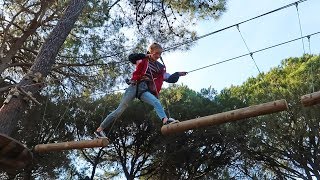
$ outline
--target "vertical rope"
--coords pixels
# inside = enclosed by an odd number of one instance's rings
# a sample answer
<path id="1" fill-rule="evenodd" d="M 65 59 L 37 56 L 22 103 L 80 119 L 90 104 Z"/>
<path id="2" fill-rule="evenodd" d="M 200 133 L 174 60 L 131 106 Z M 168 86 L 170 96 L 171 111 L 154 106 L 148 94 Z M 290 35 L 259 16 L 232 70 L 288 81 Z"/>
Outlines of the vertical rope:
<path id="1" fill-rule="evenodd" d="M 311 63 L 310 71 L 308 72 L 310 72 L 309 76 L 311 77 L 311 89 L 310 87 L 311 91 L 311 92 L 315 92 L 314 83 L 313 69 L 314 67 L 313 68 L 313 63 Z M 311 56 L 312 52 L 311 54 L 311 49 L 310 36 L 307 36 L 308 41 L 309 51 L 310 57 L 313 57 Z"/>
<path id="2" fill-rule="evenodd" d="M 44 123 L 45 117 L 46 114 L 49 101 L 49 95 L 47 95 L 46 101 L 43 114 L 40 126 L 38 133 L 38 138 L 37 136 L 38 142 L 39 145 L 41 142 L 40 135 L 41 135 Z"/>
<path id="3" fill-rule="evenodd" d="M 47 142 L 51 139 L 52 135 L 56 132 L 61 123 L 64 118 L 64 117 L 68 111 L 71 104 L 71 101 L 69 100 L 68 104 L 64 112 L 60 118 L 60 119 L 54 130 L 51 132 L 49 134 L 46 140 L 44 141 Z"/>
<path id="4" fill-rule="evenodd" d="M 242 34 L 240 30 L 239 25 L 237 25 L 238 32 L 239 32 L 242 39 L 250 55 L 250 56 L 254 63 L 256 68 L 257 68 L 257 69 L 260 75 L 261 73 L 261 72 L 254 58 L 253 59 L 253 54 L 250 50 Z"/>
<path id="5" fill-rule="evenodd" d="M 168 100 L 166 98 L 165 102 L 166 100 L 166 106 L 168 114 L 168 117 L 171 118 L 171 116 L 169 106 Z"/>
<path id="6" fill-rule="evenodd" d="M 311 49 L 310 36 L 311 35 L 307 36 L 309 49 L 309 54 L 311 55 L 312 54 Z"/>
<path id="7" fill-rule="evenodd" d="M 250 50 L 240 30 L 239 25 L 237 25 L 237 28 L 244 43 L 248 51 L 250 56 L 256 67 L 260 75 L 261 74 L 262 74 L 253 56 L 253 54 Z M 271 88 L 270 88 L 266 85 L 264 83 L 265 79 L 261 77 L 261 81 L 263 86 L 264 86 L 265 89 L 268 94 L 267 94 L 271 99 L 275 99 L 273 93 L 271 92 Z M 281 88 L 277 85 L 275 86 L 279 89 Z"/>
<path id="8" fill-rule="evenodd" d="M 302 27 L 301 23 L 299 10 L 298 5 L 297 1 L 296 4 L 295 3 L 297 12 L 298 19 L 300 30 L 300 36 L 303 37 L 302 29 Z M 302 43 L 304 54 L 306 54 L 305 49 L 304 42 L 303 38 L 301 38 L 302 42 Z"/>

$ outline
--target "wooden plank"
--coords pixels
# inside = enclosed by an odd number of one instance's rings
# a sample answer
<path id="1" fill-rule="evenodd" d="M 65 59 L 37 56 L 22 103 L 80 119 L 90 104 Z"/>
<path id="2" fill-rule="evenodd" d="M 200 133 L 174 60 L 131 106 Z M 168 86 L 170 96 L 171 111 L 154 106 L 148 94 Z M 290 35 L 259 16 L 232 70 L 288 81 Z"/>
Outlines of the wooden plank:
<path id="1" fill-rule="evenodd" d="M 195 129 L 202 127 L 212 126 L 213 125 L 217 125 L 233 121 L 254 117 L 261 115 L 264 115 L 278 112 L 283 111 L 288 109 L 288 106 L 286 100 L 282 99 L 283 100 L 279 100 L 265 103 L 244 108 L 234 110 L 217 114 L 212 115 L 198 118 L 184 121 L 178 123 L 166 125 L 161 128 L 161 130 L 162 134 L 167 135 L 169 134 L 183 132 L 188 130 Z"/>
<path id="2" fill-rule="evenodd" d="M 320 103 L 320 91 L 316 92 L 313 93 L 309 94 L 308 94 L 301 96 L 301 101 L 302 105 L 306 107 L 318 104 Z"/>
<path id="3" fill-rule="evenodd" d="M 74 141 L 57 143 L 43 144 L 39 144 L 35 146 L 34 151 L 40 153 L 48 152 L 65 150 L 78 149 L 89 148 L 100 147 L 104 147 L 108 145 L 109 143 L 108 139 L 106 138 L 103 138 L 99 139 L 90 140 Z"/>

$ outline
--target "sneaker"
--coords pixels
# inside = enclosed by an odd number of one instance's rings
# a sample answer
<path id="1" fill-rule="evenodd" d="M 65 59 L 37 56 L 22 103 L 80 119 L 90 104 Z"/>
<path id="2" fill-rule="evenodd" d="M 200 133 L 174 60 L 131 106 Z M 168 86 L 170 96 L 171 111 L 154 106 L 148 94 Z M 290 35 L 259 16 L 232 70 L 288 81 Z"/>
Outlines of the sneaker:
<path id="1" fill-rule="evenodd" d="M 180 122 L 181 121 L 176 120 L 172 118 L 168 118 L 168 120 L 164 123 L 162 124 L 165 125 L 172 124 Z"/>
<path id="2" fill-rule="evenodd" d="M 97 138 L 106 138 L 107 137 L 105 133 L 103 131 L 97 132 L 99 131 L 95 131 L 94 134 L 95 134 Z"/>

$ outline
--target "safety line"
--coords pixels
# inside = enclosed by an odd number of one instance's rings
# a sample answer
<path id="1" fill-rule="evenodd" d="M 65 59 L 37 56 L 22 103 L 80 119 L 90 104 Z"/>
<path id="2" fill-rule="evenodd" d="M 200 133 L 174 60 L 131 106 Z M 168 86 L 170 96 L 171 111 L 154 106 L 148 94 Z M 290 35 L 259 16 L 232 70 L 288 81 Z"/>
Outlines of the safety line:
<path id="1" fill-rule="evenodd" d="M 170 47 L 165 49 L 165 51 L 167 51 L 183 45 L 186 44 L 193 42 L 206 37 L 222 31 L 239 25 L 253 20 L 264 16 L 281 10 L 298 4 L 308 0 L 300 0 L 298 1 L 297 1 L 287 5 L 281 7 L 265 13 L 254 17 L 243 21 L 233 25 L 214 31 L 207 34 L 205 34 L 193 40 L 185 42 L 185 43 L 178 44 L 175 46 Z M 320 32 L 316 32 L 318 33 L 315 33 L 295 39 L 282 43 L 272 46 L 262 49 L 249 53 L 245 54 L 232 58 L 222 61 L 206 66 L 189 71 L 188 73 L 196 71 L 226 62 L 234 60 L 245 56 L 250 55 L 252 56 L 255 53 L 262 51 L 278 46 L 292 42 L 297 40 L 302 39 L 309 36 L 310 39 L 310 36 L 320 33 Z M 129 50 L 126 50 L 126 51 L 110 55 L 107 55 L 103 57 L 98 58 L 100 59 L 103 58 L 107 58 L 112 57 L 125 52 Z M 38 84 L 44 84 L 42 83 L 33 83 L 35 84 L 24 85 L 20 87 L 23 87 L 32 86 Z M 122 90 L 126 90 L 124 89 L 118 89 L 120 90 L 115 90 L 108 92 L 106 94 L 118 91 Z M 96 95 L 100 94 L 104 94 L 106 93 L 98 93 Z M 134 48 L 130 49 L 131 50 Z"/>
<path id="2" fill-rule="evenodd" d="M 296 8 L 298 19 L 300 30 L 300 34 L 302 38 L 303 35 L 302 31 L 302 27 L 301 23 L 299 10 L 298 5 L 298 3 L 294 4 L 296 5 Z M 304 54 L 306 54 L 304 43 L 303 38 L 301 39 L 302 41 L 302 43 Z"/>
<path id="3" fill-rule="evenodd" d="M 171 50 L 184 45 L 191 43 L 203 38 L 217 33 L 225 30 L 239 25 L 253 20 L 264 16 L 281 10 L 295 5 L 303 2 L 308 0 L 300 0 L 287 5 L 281 7 L 265 13 L 254 17 L 243 21 L 238 23 L 221 29 L 205 34 L 194 39 L 189 41 L 184 42 L 168 48 L 165 48 L 164 51 L 166 51 Z"/>
<path id="4" fill-rule="evenodd" d="M 250 53 L 245 54 L 235 57 L 225 60 L 215 63 L 202 67 L 189 71 L 187 72 L 189 73 L 203 69 L 216 65 L 224 63 L 230 61 L 243 57 L 249 55 L 263 51 L 282 45 L 292 42 L 299 40 L 303 38 L 305 38 L 309 36 L 311 37 L 312 36 L 320 33 L 320 31 L 315 33 L 314 33 L 301 37 L 294 39 L 281 43 L 271 46 L 261 49 L 254 51 Z"/>
<path id="5" fill-rule="evenodd" d="M 289 4 L 273 10 L 262 14 L 246 20 L 240 22 L 223 28 L 206 34 L 200 36 L 195 38 L 195 39 L 188 40 L 182 43 L 177 44 L 167 48 L 164 48 L 164 51 L 168 51 L 184 45 L 191 43 L 206 37 L 217 33 L 228 29 L 245 23 L 256 19 L 267 15 L 273 13 L 287 8 L 298 4 L 308 0 L 300 0 Z M 134 48 L 130 48 L 132 49 L 125 50 L 121 52 L 109 55 L 106 55 L 98 58 L 96 59 L 101 59 L 113 57 L 131 50 L 136 49 Z M 72 58 L 70 57 L 64 57 L 67 58 Z M 78 57 L 76 58 L 80 58 L 82 57 Z M 65 56 L 60 56 L 63 57 Z"/>
<path id="6" fill-rule="evenodd" d="M 307 38 L 309 39 L 314 35 L 320 34 L 320 30 L 319 32 L 314 33 L 301 37 L 284 42 L 271 46 L 261 49 L 254 51 L 250 53 L 245 54 L 228 59 L 215 63 L 205 66 L 195 69 L 189 71 L 186 73 L 189 73 L 197 71 L 203 69 L 220 64 L 237 59 L 243 57 L 250 55 L 251 56 L 255 53 L 261 52 L 275 47 L 299 40 L 303 38 Z M 124 89 L 119 89 L 106 92 L 94 93 L 91 95 L 99 95 L 112 93 L 118 91 L 124 90 L 127 88 L 122 88 Z M 34 83 L 26 85 L 23 85 L 19 87 L 27 87 L 31 86 L 47 84 L 48 83 Z M 60 79 L 55 79 L 52 81 L 57 81 Z M 309 46 L 310 51 L 311 53 L 310 43 Z M 13 85 L 12 87 L 14 87 Z"/>

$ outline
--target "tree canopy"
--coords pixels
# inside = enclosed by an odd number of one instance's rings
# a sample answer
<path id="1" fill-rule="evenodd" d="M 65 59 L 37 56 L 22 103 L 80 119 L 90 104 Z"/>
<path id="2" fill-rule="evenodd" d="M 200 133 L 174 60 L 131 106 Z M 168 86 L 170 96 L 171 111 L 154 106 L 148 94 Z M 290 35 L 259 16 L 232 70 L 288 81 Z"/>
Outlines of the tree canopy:
<path id="1" fill-rule="evenodd" d="M 186 1 L 179 3 L 172 1 L 99 1 L 94 0 L 90 1 L 73 0 L 67 1 L 21 1 L 2 1 L 3 8 L 0 13 L 1 22 L 0 69 L 1 76 L 0 83 L 0 91 L 4 92 L 1 98 L 8 98 L 2 106 L 0 123 L 1 131 L 10 134 L 13 130 L 13 126 L 23 111 L 28 108 L 28 104 L 22 101 L 23 98 L 28 98 L 37 103 L 33 97 L 40 92 L 53 94 L 56 88 L 62 90 L 69 96 L 85 93 L 113 91 L 111 87 L 118 88 L 126 78 L 132 66 L 126 61 L 127 55 L 133 51 L 145 52 L 144 48 L 149 41 L 157 41 L 165 47 L 197 36 L 190 25 L 194 19 L 217 18 L 225 11 L 225 0 L 213 1 Z M 9 98 L 16 95 L 18 100 Z M 12 113 L 15 109 L 19 113 Z M 187 48 L 189 44 L 181 48 Z M 15 114 L 15 116 L 7 114 Z"/>
<path id="2" fill-rule="evenodd" d="M 212 86 L 196 92 L 183 85 L 172 85 L 161 93 L 161 100 L 168 115 L 182 121 L 279 99 L 287 99 L 290 111 L 247 119 L 242 121 L 193 130 L 171 136 L 163 136 L 160 132 L 161 123 L 152 108 L 136 100 L 115 123 L 108 127 L 108 134 L 111 144 L 106 148 L 100 148 L 59 152 L 43 154 L 34 154 L 33 165 L 20 171 L 0 174 L 1 178 L 16 178 L 33 179 L 37 177 L 48 179 L 106 179 L 117 177 L 132 179 L 294 179 L 320 179 L 319 140 L 319 113 L 316 107 L 305 108 L 300 105 L 300 96 L 320 89 L 318 76 L 320 56 L 304 55 L 283 60 L 281 65 L 248 80 L 241 85 L 229 87 L 217 93 Z M 0 2 L 3 7 L 0 14 L 0 75 L 1 104 L 16 87 L 30 91 L 42 105 L 36 105 L 34 100 L 25 101 L 22 96 L 14 96 L 13 100 L 3 104 L 0 110 L 0 122 L 3 132 L 9 133 L 30 148 L 40 143 L 47 143 L 94 138 L 92 133 L 106 115 L 118 106 L 122 93 L 114 93 L 111 87 L 115 87 L 125 79 L 133 67 L 125 59 L 130 52 L 144 52 L 146 44 L 152 40 L 169 47 L 197 36 L 190 25 L 200 19 L 217 18 L 225 11 L 225 1 L 117 1 L 87 1 L 83 0 L 57 1 L 15 1 L 9 0 Z M 180 49 L 187 49 L 193 44 L 187 44 Z M 42 77 L 36 72 L 42 72 Z"/>

